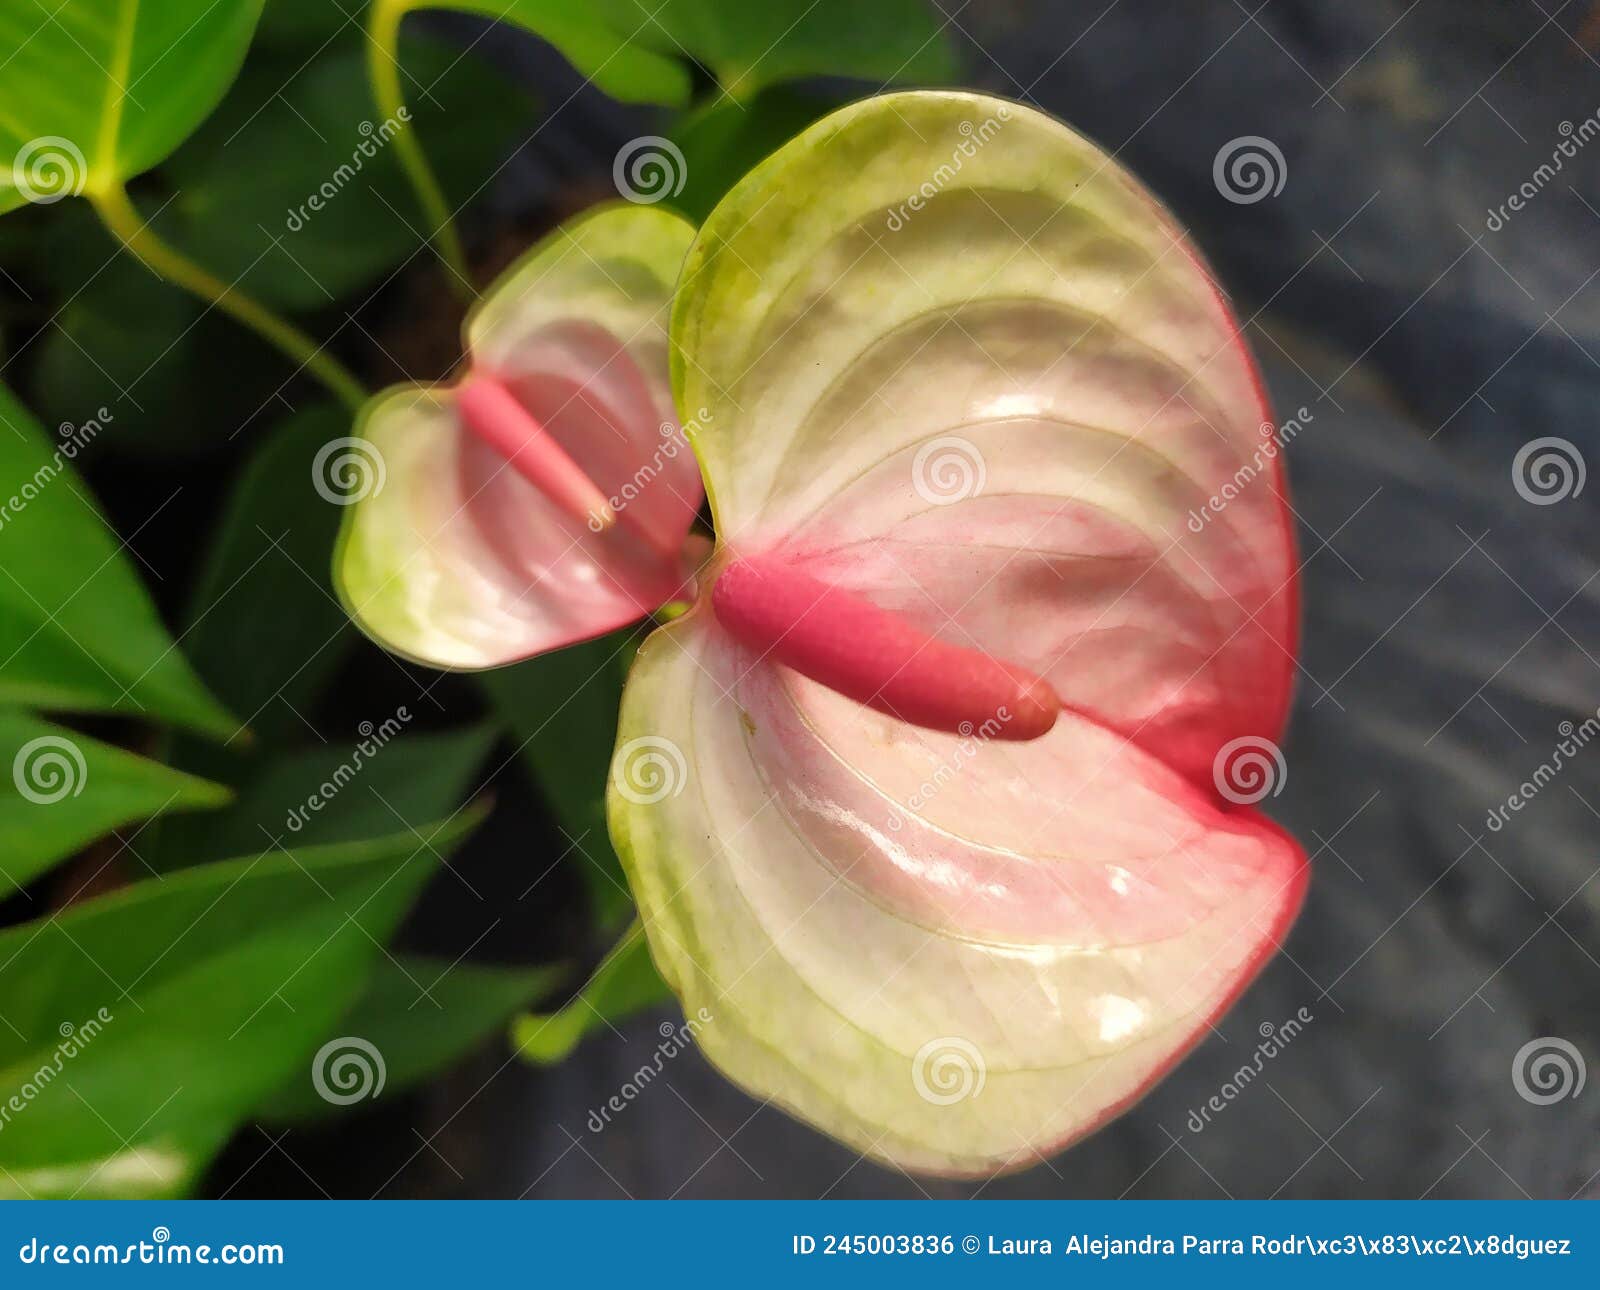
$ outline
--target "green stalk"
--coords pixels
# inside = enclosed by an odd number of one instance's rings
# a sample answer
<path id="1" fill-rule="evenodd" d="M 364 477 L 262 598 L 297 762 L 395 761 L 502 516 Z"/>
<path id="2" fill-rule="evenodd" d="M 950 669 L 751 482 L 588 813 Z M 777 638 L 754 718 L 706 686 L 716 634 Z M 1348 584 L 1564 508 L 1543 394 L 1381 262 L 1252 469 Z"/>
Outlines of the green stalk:
<path id="1" fill-rule="evenodd" d="M 103 224 L 130 252 L 156 274 L 179 285 L 205 301 L 212 303 L 267 340 L 303 369 L 313 374 L 352 411 L 362 407 L 368 392 L 350 371 L 306 334 L 258 302 L 240 292 L 160 239 L 142 218 L 120 182 L 93 190 L 88 196 Z"/>
<path id="2" fill-rule="evenodd" d="M 417 198 L 427 226 L 429 243 L 450 272 L 452 290 L 469 303 L 473 297 L 470 272 L 451 209 L 410 125 L 395 134 L 392 143 Z M 398 39 L 401 21 L 409 7 L 408 0 L 374 0 L 369 10 L 367 50 L 368 73 L 374 100 L 386 120 L 403 120 L 407 111 L 400 80 Z"/>

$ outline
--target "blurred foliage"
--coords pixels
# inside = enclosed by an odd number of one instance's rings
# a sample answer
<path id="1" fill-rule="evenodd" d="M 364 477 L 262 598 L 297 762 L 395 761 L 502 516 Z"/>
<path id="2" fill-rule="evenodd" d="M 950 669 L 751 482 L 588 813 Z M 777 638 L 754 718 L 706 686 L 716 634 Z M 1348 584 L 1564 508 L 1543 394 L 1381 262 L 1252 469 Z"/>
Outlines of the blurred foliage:
<path id="1" fill-rule="evenodd" d="M 90 424 L 65 426 L 55 442 L 5 388 L 0 385 L 0 476 L 13 492 L 0 502 L 0 533 L 6 543 L 5 577 L 0 584 L 0 702 L 59 711 L 124 713 L 172 722 L 209 735 L 231 735 L 237 723 L 204 687 L 170 637 L 122 545 L 105 524 L 72 462 L 81 445 L 113 429 L 114 413 Z"/>
<path id="2" fill-rule="evenodd" d="M 181 1191 L 245 1116 L 303 1063 L 312 1044 L 354 1001 L 367 968 L 443 855 L 473 823 L 466 820 L 419 838 L 411 833 L 374 841 L 258 856 L 197 868 L 164 880 L 150 880 L 0 936 L 9 1027 L 0 1038 L 0 1068 L 23 1089 L 16 1124 L 0 1135 L 0 1187 L 29 1195 L 168 1195 Z M 70 1082 L 53 1079 L 70 1062 Z"/>
<path id="3" fill-rule="evenodd" d="M 162 170 L 171 191 L 157 222 L 169 239 L 209 269 L 268 304 L 290 311 L 321 309 L 371 285 L 419 251 L 421 223 L 390 141 L 395 131 L 414 130 L 437 164 L 446 195 L 456 207 L 465 204 L 487 183 L 534 109 L 532 98 L 482 60 L 432 40 L 415 38 L 401 44 L 400 67 L 405 83 L 415 88 L 405 121 L 385 120 L 376 113 L 365 81 L 363 49 L 345 38 L 308 63 L 299 54 L 263 51 L 249 60 L 234 88 L 209 120 Z"/>
<path id="4" fill-rule="evenodd" d="M 553 986 L 560 972 L 550 968 L 508 969 L 413 956 L 383 957 L 377 962 L 361 996 L 333 1029 L 341 1034 L 362 1036 L 385 1056 L 385 1092 L 391 1095 L 419 1083 L 446 1067 L 503 1026 L 509 1017 Z M 339 1110 L 317 1092 L 309 1072 L 302 1072 L 256 1108 L 259 1117 L 273 1124 L 290 1124 L 323 1119 Z"/>
<path id="5" fill-rule="evenodd" d="M 631 906 L 620 863 L 609 842 L 603 791 L 609 773 L 631 630 L 625 630 L 482 675 L 481 682 L 514 737 L 516 747 L 542 788 L 562 836 L 567 856 L 583 876 L 601 926 L 615 926 Z"/>
<path id="6" fill-rule="evenodd" d="M 835 77 L 881 85 L 949 80 L 953 53 L 924 0 L 663 0 L 645 13 L 631 0 L 233 0 L 74 0 L 46 20 L 0 19 L 0 750 L 14 772 L 0 783 L 0 860 L 9 924 L 0 930 L 0 1190 L 21 1195 L 172 1195 L 190 1190 L 226 1139 L 251 1118 L 300 1125 L 342 1108 L 318 1086 L 314 1055 L 354 1035 L 381 1054 L 390 1095 L 461 1060 L 517 1014 L 515 1046 L 529 1061 L 556 1062 L 593 1029 L 670 997 L 650 961 L 606 827 L 604 801 L 622 680 L 640 632 L 623 632 L 451 688 L 359 639 L 331 588 L 327 564 L 341 512 L 314 484 L 319 452 L 350 431 L 340 373 L 393 368 L 377 337 L 457 332 L 456 280 L 426 250 L 464 212 L 487 261 L 503 259 L 514 230 L 483 201 L 502 165 L 538 132 L 533 98 L 478 50 L 440 36 L 497 20 L 553 47 L 602 94 L 639 107 L 640 131 L 669 135 L 687 158 L 681 207 L 700 219 L 749 167 L 841 100 Z M 583 879 L 592 952 L 628 927 L 576 996 L 556 1012 L 528 1014 L 557 984 L 555 971 L 393 953 L 387 948 L 424 885 L 488 809 L 473 800 L 487 768 L 532 779 L 555 827 L 526 860 L 530 880 L 563 865 Z M 442 24 L 413 11 L 456 11 Z M 149 568 L 139 547 L 168 552 Z"/>
<path id="7" fill-rule="evenodd" d="M 555 1013 L 524 1015 L 518 1019 L 513 1036 L 517 1054 L 534 1065 L 551 1065 L 564 1059 L 587 1033 L 670 999 L 672 995 L 653 965 L 641 923 L 633 922 L 574 999 Z"/>

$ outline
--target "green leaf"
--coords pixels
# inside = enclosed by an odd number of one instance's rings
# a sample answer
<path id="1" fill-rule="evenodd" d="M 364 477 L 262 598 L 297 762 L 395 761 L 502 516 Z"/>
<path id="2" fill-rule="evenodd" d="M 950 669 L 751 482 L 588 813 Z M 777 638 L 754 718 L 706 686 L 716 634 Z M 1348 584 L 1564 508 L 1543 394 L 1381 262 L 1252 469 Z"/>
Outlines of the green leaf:
<path id="1" fill-rule="evenodd" d="M 8 1115 L 0 1135 L 0 1190 L 25 1195 L 167 1196 L 180 1192 L 244 1117 L 311 1055 L 315 1043 L 352 1004 L 378 945 L 388 938 L 444 852 L 476 822 L 464 819 L 421 840 L 409 833 L 380 841 L 266 855 L 190 870 L 75 907 L 48 920 L 0 932 L 0 988 L 9 1025 L 0 1029 L 0 1107 Z"/>
<path id="2" fill-rule="evenodd" d="M 635 0 L 599 0 L 596 6 L 641 45 L 665 53 L 687 53 L 710 68 L 727 92 L 739 100 L 753 99 L 764 87 L 789 79 L 822 75 L 855 78 L 885 84 L 935 84 L 953 80 L 957 69 L 945 27 L 926 0 L 768 0 L 655 0 L 646 10 Z"/>
<path id="3" fill-rule="evenodd" d="M 670 135 L 684 156 L 685 189 L 673 198 L 673 204 L 697 223 L 704 220 L 724 194 L 754 166 L 842 100 L 781 85 L 763 90 L 746 104 L 727 98 L 713 101 L 682 119 Z"/>
<path id="4" fill-rule="evenodd" d="M 367 0 L 267 0 L 258 28 L 256 46 L 299 49 L 313 54 L 333 40 L 359 33 Z"/>
<path id="5" fill-rule="evenodd" d="M 211 735 L 229 736 L 238 725 L 202 685 L 171 640 L 117 540 L 107 528 L 70 462 L 105 425 L 86 424 L 53 446 L 31 415 L 0 385 L 0 477 L 11 491 L 0 499 L 0 640 L 0 703 L 72 711 L 132 713 L 165 720 Z"/>
<path id="6" fill-rule="evenodd" d="M 166 821 L 156 853 L 160 867 L 173 867 L 261 849 L 270 845 L 300 846 L 371 839 L 452 815 L 475 784 L 473 779 L 495 738 L 495 730 L 482 726 L 445 734 L 397 735 L 387 733 L 412 715 L 402 708 L 400 717 L 390 719 L 354 746 L 339 743 L 266 762 L 245 779 L 231 808 L 199 818 Z"/>
<path id="7" fill-rule="evenodd" d="M 198 672 L 263 743 L 280 743 L 305 731 L 304 713 L 342 661 L 355 636 L 331 587 L 327 561 L 340 521 L 340 508 L 328 502 L 317 490 L 317 456 L 328 443 L 348 433 L 348 416 L 335 406 L 315 406 L 295 413 L 277 428 L 250 460 L 229 495 L 191 599 L 185 643 Z"/>
<path id="8" fill-rule="evenodd" d="M 0 180 L 0 213 L 32 200 L 55 200 L 74 192 L 103 192 L 161 162 L 211 112 L 237 73 L 261 11 L 261 0 L 75 0 L 69 5 L 11 5 L 0 18 Z"/>
<path id="9" fill-rule="evenodd" d="M 178 192 L 157 222 L 166 237 L 211 270 L 268 304 L 294 310 L 321 308 L 371 283 L 415 252 L 427 239 L 394 144 L 396 132 L 414 131 L 438 162 L 441 182 L 453 204 L 463 203 L 482 188 L 530 117 L 533 103 L 523 91 L 472 54 L 424 39 L 406 39 L 401 47 L 402 78 L 411 95 L 406 120 L 382 119 L 370 100 L 361 47 L 342 44 L 309 62 L 300 54 L 252 58 L 223 106 L 163 170 Z"/>
<path id="10" fill-rule="evenodd" d="M 495 707 L 514 733 L 520 751 L 540 786 L 570 849 L 568 858 L 577 865 L 589 889 L 600 925 L 612 927 L 629 908 L 630 899 L 620 864 L 608 838 L 605 811 L 605 786 L 609 776 L 622 686 L 632 633 L 625 630 L 479 675 Z"/>
<path id="11" fill-rule="evenodd" d="M 333 1029 L 341 1036 L 358 1036 L 372 1045 L 385 1062 L 384 1097 L 415 1085 L 455 1063 L 501 1027 L 518 1010 L 548 990 L 561 973 L 559 967 L 507 968 L 404 955 L 380 957 L 361 997 Z M 257 1117 L 278 1125 L 316 1120 L 340 1109 L 318 1093 L 309 1070 L 297 1073 L 258 1108 Z"/>
<path id="12" fill-rule="evenodd" d="M 596 1028 L 618 1021 L 673 998 L 654 966 L 641 925 L 636 919 L 572 1002 L 552 1014 L 527 1014 L 518 1019 L 513 1030 L 513 1041 L 519 1055 L 534 1065 L 552 1065 L 564 1060 L 583 1037 Z"/>
<path id="13" fill-rule="evenodd" d="M 129 256 L 114 256 L 114 244 L 98 225 L 87 236 L 61 249 L 92 277 L 66 290 L 68 300 L 37 342 L 33 394 L 42 419 L 51 424 L 75 424 L 102 416 L 100 408 L 115 407 L 115 425 L 94 447 L 169 455 L 216 448 L 279 406 L 274 396 L 291 372 L 274 350 L 186 292 L 176 291 Z"/>
<path id="14" fill-rule="evenodd" d="M 19 712 L 0 710 L 0 763 L 10 768 L 10 776 L 0 781 L 0 896 L 8 896 L 67 856 L 115 828 L 164 813 L 218 807 L 230 800 L 229 790 Z"/>
<path id="15" fill-rule="evenodd" d="M 688 100 L 692 81 L 678 48 L 664 48 L 641 38 L 641 29 L 651 26 L 650 14 L 630 3 L 619 6 L 598 5 L 592 0 L 446 0 L 442 3 L 418 3 L 413 0 L 376 0 L 402 12 L 436 8 L 466 12 L 517 25 L 554 46 L 597 89 L 619 102 L 683 106 Z"/>

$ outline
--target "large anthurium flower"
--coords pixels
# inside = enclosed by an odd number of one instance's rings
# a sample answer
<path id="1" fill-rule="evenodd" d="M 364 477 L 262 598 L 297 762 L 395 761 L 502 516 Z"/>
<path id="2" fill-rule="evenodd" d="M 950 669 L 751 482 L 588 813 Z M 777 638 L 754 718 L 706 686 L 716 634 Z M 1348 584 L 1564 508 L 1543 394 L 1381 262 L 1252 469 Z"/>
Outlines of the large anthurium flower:
<path id="1" fill-rule="evenodd" d="M 1136 181 L 1094 145 L 1036 111 L 967 93 L 875 97 L 825 118 L 751 172 L 709 216 L 686 260 L 671 325 L 677 405 L 710 413 L 690 434 L 711 496 L 719 542 L 692 609 L 647 639 L 626 687 L 608 811 L 654 953 L 711 1059 L 738 1083 L 860 1150 L 908 1169 L 970 1176 L 1025 1165 L 1087 1133 L 1126 1107 L 1180 1058 L 1269 956 L 1300 903 L 1306 874 L 1302 851 L 1216 774 L 1221 754 L 1277 735 L 1284 720 L 1296 650 L 1295 560 L 1275 458 L 1258 454 L 1267 406 L 1233 318 L 1177 224 Z"/>
<path id="2" fill-rule="evenodd" d="M 698 471 L 673 412 L 668 380 L 667 322 L 672 293 L 694 227 L 667 211 L 618 202 L 558 228 L 508 271 L 469 315 L 464 330 L 466 373 L 451 386 L 407 386 L 380 393 L 362 412 L 348 455 L 329 466 L 358 478 L 335 554 L 335 579 L 350 614 L 369 635 L 396 652 L 434 666 L 465 669 L 497 666 L 602 634 L 651 613 L 678 593 L 687 576 L 685 540 L 703 497 Z"/>

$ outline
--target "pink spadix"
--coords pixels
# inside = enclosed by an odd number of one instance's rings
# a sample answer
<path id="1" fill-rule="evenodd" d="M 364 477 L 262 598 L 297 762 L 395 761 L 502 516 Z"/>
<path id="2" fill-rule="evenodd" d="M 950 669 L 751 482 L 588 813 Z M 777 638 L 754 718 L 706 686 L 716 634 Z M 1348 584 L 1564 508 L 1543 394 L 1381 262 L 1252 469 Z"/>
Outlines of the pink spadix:
<path id="1" fill-rule="evenodd" d="M 864 705 L 917 726 L 967 735 L 979 730 L 1005 740 L 1031 740 L 1051 730 L 1062 704 L 1046 680 L 983 652 L 936 639 L 902 617 L 853 592 L 825 584 L 780 559 L 765 557 L 736 560 L 719 573 L 711 599 L 718 622 L 740 643 Z"/>
<path id="2" fill-rule="evenodd" d="M 618 517 L 602 492 L 540 422 L 530 414 L 501 380 L 489 373 L 475 372 L 458 386 L 455 404 L 465 426 L 504 456 L 511 466 L 569 516 L 598 532 L 612 526 Z"/>

